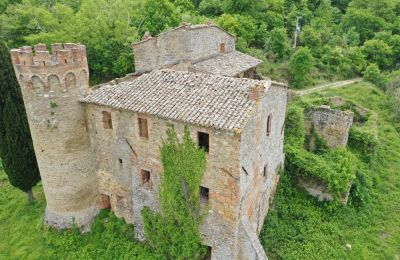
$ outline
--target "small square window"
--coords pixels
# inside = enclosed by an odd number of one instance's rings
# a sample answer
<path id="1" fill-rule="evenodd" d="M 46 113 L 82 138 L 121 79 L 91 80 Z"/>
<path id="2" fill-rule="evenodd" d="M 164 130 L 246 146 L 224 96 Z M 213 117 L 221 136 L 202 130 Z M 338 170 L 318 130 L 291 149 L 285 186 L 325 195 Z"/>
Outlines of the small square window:
<path id="1" fill-rule="evenodd" d="M 208 188 L 201 186 L 200 187 L 200 197 L 201 201 L 206 202 L 208 202 L 209 198 L 209 188 Z"/>
<path id="2" fill-rule="evenodd" d="M 271 133 L 271 129 L 272 119 L 272 114 L 271 114 L 269 115 L 268 116 L 267 121 L 266 134 L 268 137 Z"/>
<path id="3" fill-rule="evenodd" d="M 112 129 L 112 122 L 111 113 L 107 111 L 102 111 L 102 116 L 103 128 L 106 129 Z"/>
<path id="4" fill-rule="evenodd" d="M 141 118 L 138 119 L 139 129 L 139 133 L 140 137 L 148 138 L 148 124 L 147 119 Z"/>
<path id="5" fill-rule="evenodd" d="M 225 43 L 220 43 L 220 47 L 219 45 L 220 48 L 219 49 L 220 53 L 225 53 Z"/>
<path id="6" fill-rule="evenodd" d="M 120 157 L 119 160 L 118 160 L 120 165 L 122 165 L 123 161 Z"/>
<path id="7" fill-rule="evenodd" d="M 141 184 L 142 186 L 147 184 L 150 183 L 150 171 L 149 171 L 142 169 L 141 170 Z"/>
<path id="8" fill-rule="evenodd" d="M 205 150 L 207 152 L 209 152 L 209 134 L 202 132 L 198 132 L 198 144 L 199 148 L 201 148 Z"/>

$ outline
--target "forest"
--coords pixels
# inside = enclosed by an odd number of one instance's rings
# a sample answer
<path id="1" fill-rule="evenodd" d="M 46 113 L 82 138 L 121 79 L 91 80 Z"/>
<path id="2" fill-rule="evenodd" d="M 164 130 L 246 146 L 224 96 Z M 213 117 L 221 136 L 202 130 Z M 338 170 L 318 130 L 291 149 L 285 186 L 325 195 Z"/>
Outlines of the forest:
<path id="1" fill-rule="evenodd" d="M 184 23 L 198 24 L 212 22 L 237 37 L 237 49 L 263 60 L 257 72 L 262 77 L 288 83 L 290 89 L 303 89 L 322 83 L 363 77 L 361 82 L 339 89 L 329 89 L 292 100 L 288 105 L 285 127 L 285 146 L 286 160 L 277 191 L 260 235 L 260 240 L 269 259 L 398 259 L 400 255 L 400 174 L 400 51 L 400 0 L 130 0 L 1 0 L 0 5 L 0 42 L 5 42 L 9 49 L 39 43 L 74 42 L 86 45 L 92 87 L 135 71 L 131 44 L 138 41 L 148 31 L 153 36 Z M 186 219 L 187 213 L 182 201 L 169 205 L 171 193 L 176 195 L 174 175 L 190 179 L 189 173 L 197 174 L 190 184 L 198 188 L 205 162 L 204 155 L 188 137 L 180 145 L 173 133 L 169 133 L 169 141 L 162 150 L 162 156 L 170 167 L 167 172 L 169 177 L 163 198 L 166 211 L 172 213 L 164 219 L 158 214 L 144 213 L 149 223 L 146 231 L 150 242 L 139 242 L 133 239 L 133 227 L 106 210 L 100 212 L 91 227 L 91 232 L 82 235 L 78 228 L 60 231 L 44 227 L 43 214 L 46 203 L 32 147 L 25 149 L 14 148 L 11 156 L 3 154 L 3 167 L 0 160 L 0 259 L 180 259 L 201 258 L 204 254 L 197 231 L 200 219 Z M 355 112 L 355 122 L 350 131 L 348 147 L 343 149 L 329 149 L 321 141 L 313 152 L 308 149 L 304 125 L 304 112 L 311 107 L 322 105 Z M 319 202 L 294 184 L 298 174 L 308 174 L 320 177 L 338 194 L 351 182 L 352 186 L 347 207 L 337 202 Z M 11 178 L 6 176 L 5 156 L 32 157 L 23 166 L 32 166 L 32 179 L 26 190 L 35 195 L 35 203 L 27 202 L 22 193 L 10 185 Z M 17 141 L 19 133 L 32 146 L 27 123 L 20 124 L 21 132 L 6 137 Z M 5 114 L 9 121 L 24 121 L 17 104 Z M 180 158 L 190 158 L 186 151 L 192 151 L 193 158 L 176 169 L 168 164 Z M 17 83 L 14 79 L 15 91 L 7 97 L 7 103 L 23 103 L 18 98 Z M 182 230 L 177 230 L 172 214 L 180 215 Z M 335 107 L 331 100 L 338 97 L 344 100 L 342 107 Z M 11 78 L 9 71 L 1 71 L 0 78 L 5 82 Z M 198 201 L 198 190 L 191 195 L 193 201 Z M 360 116 L 356 107 L 368 112 Z M 0 96 L 8 86 L 0 87 Z M 184 230 L 186 238 L 184 242 L 181 234 Z M 174 239 L 176 243 L 172 246 L 168 243 Z M 3 104 L 0 97 L 0 113 Z M 2 132 L 0 127 L 0 149 Z M 8 124 L 8 131 L 14 124 Z"/>
<path id="2" fill-rule="evenodd" d="M 292 88 L 300 88 L 326 81 L 361 76 L 366 73 L 375 78 L 393 78 L 393 71 L 399 66 L 400 56 L 400 1 L 396 0 L 259 0 L 138 0 L 134 1 L 124 0 L 4 0 L 0 5 L 0 39 L 6 41 L 10 48 L 41 43 L 50 44 L 56 42 L 80 42 L 87 46 L 91 80 L 92 84 L 107 81 L 134 71 L 131 43 L 138 41 L 147 30 L 153 35 L 186 22 L 196 24 L 212 21 L 229 32 L 237 36 L 237 49 L 257 57 L 265 62 L 258 72 L 267 77 L 282 81 L 289 81 Z M 295 33 L 298 36 L 294 44 Z"/>

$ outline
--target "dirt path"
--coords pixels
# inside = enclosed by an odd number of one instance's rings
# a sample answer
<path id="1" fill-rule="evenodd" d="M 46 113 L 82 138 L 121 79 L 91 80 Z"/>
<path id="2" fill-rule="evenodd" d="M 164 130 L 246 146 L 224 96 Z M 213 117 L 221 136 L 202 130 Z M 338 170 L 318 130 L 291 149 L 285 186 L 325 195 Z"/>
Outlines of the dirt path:
<path id="1" fill-rule="evenodd" d="M 300 90 L 295 91 L 296 94 L 300 96 L 305 95 L 316 92 L 326 89 L 331 88 L 338 88 L 343 87 L 359 82 L 363 80 L 362 78 L 355 78 L 353 79 L 341 81 L 332 82 L 319 85 L 316 86 L 308 89 Z"/>

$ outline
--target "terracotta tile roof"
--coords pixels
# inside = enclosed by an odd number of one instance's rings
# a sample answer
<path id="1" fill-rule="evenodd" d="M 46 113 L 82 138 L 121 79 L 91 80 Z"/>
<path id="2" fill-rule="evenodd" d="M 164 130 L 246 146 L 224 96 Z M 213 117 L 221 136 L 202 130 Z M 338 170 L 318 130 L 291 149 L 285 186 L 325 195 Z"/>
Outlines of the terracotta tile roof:
<path id="1" fill-rule="evenodd" d="M 193 69 L 205 72 L 210 73 L 226 76 L 230 76 L 232 77 L 237 75 L 242 72 L 246 71 L 259 65 L 262 61 L 258 59 L 238 51 L 234 51 L 221 55 L 193 64 Z"/>
<path id="2" fill-rule="evenodd" d="M 140 113 L 144 113 L 154 115 L 163 118 L 207 127 L 232 131 L 237 131 L 243 128 L 251 114 L 256 102 L 249 99 L 249 91 L 253 88 L 262 86 L 263 91 L 270 85 L 271 81 L 261 81 L 249 79 L 242 79 L 226 77 L 209 74 L 196 73 L 170 70 L 156 70 L 150 73 L 145 74 L 134 80 L 127 82 L 122 82 L 115 85 L 110 85 L 104 86 L 94 91 L 81 100 L 81 102 L 113 107 L 119 109 L 125 109 Z"/>

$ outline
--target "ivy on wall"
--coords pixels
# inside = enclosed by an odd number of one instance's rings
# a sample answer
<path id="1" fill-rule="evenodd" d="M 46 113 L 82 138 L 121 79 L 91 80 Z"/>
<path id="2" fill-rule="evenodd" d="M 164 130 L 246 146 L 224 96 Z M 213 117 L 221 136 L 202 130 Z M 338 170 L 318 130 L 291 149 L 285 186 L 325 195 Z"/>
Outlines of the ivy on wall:
<path id="1" fill-rule="evenodd" d="M 197 147 L 190 136 L 189 129 L 185 127 L 182 141 L 179 140 L 173 127 L 167 130 L 167 138 L 163 143 L 161 150 L 161 158 L 164 169 L 159 188 L 159 196 L 161 209 L 160 213 L 152 212 L 149 208 L 145 208 L 142 213 L 143 214 L 145 235 L 148 242 L 156 253 L 170 259 L 200 259 L 206 253 L 201 244 L 201 239 L 199 230 L 201 222 L 204 218 L 200 210 L 200 184 L 206 168 L 206 158 L 205 151 Z"/>

